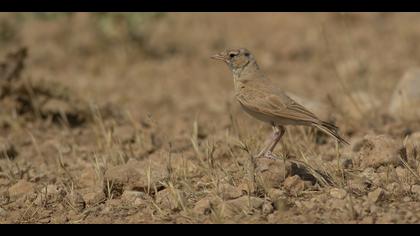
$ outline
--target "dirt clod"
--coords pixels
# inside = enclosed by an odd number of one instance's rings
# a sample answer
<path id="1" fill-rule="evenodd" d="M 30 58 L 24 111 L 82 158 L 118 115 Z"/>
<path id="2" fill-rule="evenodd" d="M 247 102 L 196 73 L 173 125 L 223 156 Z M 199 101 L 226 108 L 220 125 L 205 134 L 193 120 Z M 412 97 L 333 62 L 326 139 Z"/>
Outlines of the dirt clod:
<path id="1" fill-rule="evenodd" d="M 346 197 L 347 193 L 345 190 L 337 188 L 332 188 L 330 191 L 330 193 L 331 197 L 339 199 L 344 199 Z"/>
<path id="2" fill-rule="evenodd" d="M 397 141 L 390 137 L 386 135 L 366 135 L 363 139 L 358 142 L 354 144 L 353 149 L 357 153 L 360 164 L 364 168 L 368 167 L 372 167 L 376 168 L 382 165 L 388 165 L 390 164 L 395 166 L 400 165 L 400 152 L 399 152 L 401 145 Z"/>
<path id="3" fill-rule="evenodd" d="M 25 180 L 21 180 L 9 188 L 9 196 L 13 198 L 15 198 L 27 195 L 33 193 L 35 185 L 32 183 Z"/>
<path id="4" fill-rule="evenodd" d="M 385 194 L 384 190 L 381 188 L 377 188 L 377 189 L 373 191 L 368 194 L 368 200 L 372 203 L 376 203 L 384 199 Z"/>
<path id="5" fill-rule="evenodd" d="M 284 182 L 284 189 L 285 189 L 291 193 L 292 195 L 296 195 L 303 191 L 305 188 L 305 183 L 299 176 L 295 175 L 294 176 L 288 177 Z"/>
<path id="6" fill-rule="evenodd" d="M 289 172 L 290 174 L 291 163 L 287 162 L 286 163 L 282 161 L 266 159 L 267 158 L 260 158 L 256 160 L 257 168 L 257 172 L 259 173 L 258 178 L 259 179 L 261 184 L 267 188 L 278 188 L 288 175 Z"/>
<path id="7" fill-rule="evenodd" d="M 107 186 L 111 186 L 111 192 L 113 192 L 115 196 L 120 196 L 123 192 L 123 190 L 133 190 L 147 192 L 151 193 L 155 191 L 155 188 L 160 188 L 161 184 L 160 182 L 167 176 L 166 171 L 167 171 L 163 162 L 159 160 L 152 160 L 146 159 L 141 161 L 134 160 L 130 160 L 125 164 L 113 167 L 107 170 L 105 174 L 105 187 L 108 188 Z M 109 190 L 105 190 L 106 193 Z"/>

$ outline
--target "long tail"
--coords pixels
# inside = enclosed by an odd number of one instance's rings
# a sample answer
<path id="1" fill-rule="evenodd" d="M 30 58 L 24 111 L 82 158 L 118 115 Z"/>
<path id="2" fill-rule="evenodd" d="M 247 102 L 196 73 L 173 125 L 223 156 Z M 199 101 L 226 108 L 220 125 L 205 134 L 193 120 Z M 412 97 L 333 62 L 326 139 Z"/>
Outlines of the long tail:
<path id="1" fill-rule="evenodd" d="M 325 133 L 335 138 L 340 142 L 345 144 L 350 145 L 349 143 L 338 134 L 338 127 L 330 123 L 322 121 L 319 122 L 321 123 L 313 123 L 313 125 Z"/>

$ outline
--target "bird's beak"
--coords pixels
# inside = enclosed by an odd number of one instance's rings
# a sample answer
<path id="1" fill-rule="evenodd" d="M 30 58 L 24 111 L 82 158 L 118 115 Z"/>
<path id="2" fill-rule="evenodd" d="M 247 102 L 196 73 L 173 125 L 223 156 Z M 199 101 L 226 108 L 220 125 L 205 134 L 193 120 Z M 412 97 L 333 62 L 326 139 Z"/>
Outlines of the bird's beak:
<path id="1" fill-rule="evenodd" d="M 227 62 L 227 61 L 226 57 L 222 55 L 219 53 L 220 54 L 216 54 L 210 57 L 211 59 L 224 61 Z"/>

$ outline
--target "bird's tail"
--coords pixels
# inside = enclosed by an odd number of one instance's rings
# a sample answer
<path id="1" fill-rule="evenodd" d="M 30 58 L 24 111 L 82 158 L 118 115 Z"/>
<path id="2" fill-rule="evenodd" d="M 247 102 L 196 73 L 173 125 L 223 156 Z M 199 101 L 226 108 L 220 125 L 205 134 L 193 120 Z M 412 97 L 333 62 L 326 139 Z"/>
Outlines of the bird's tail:
<path id="1" fill-rule="evenodd" d="M 313 125 L 325 133 L 337 139 L 340 142 L 349 145 L 349 143 L 338 134 L 338 127 L 333 124 L 327 122 L 321 121 L 318 123 L 314 123 Z"/>

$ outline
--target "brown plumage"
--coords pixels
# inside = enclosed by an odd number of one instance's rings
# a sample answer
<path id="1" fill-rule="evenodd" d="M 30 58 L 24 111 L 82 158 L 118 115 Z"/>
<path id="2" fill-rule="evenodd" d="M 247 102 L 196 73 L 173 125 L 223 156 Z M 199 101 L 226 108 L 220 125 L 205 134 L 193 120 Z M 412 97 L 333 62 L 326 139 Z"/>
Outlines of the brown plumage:
<path id="1" fill-rule="evenodd" d="M 272 152 L 277 143 L 281 138 L 285 131 L 283 126 L 288 125 L 303 125 L 316 127 L 325 133 L 335 138 L 342 143 L 349 144 L 338 133 L 338 128 L 334 125 L 321 120 L 314 114 L 301 105 L 296 102 L 289 97 L 269 80 L 261 71 L 254 57 L 246 48 L 226 50 L 211 57 L 213 58 L 224 61 L 229 67 L 233 74 L 235 87 L 235 97 L 245 111 L 255 118 L 271 124 L 276 129 L 275 136 L 270 144 L 260 152 L 258 156 L 262 156 L 272 158 L 273 156 Z"/>

